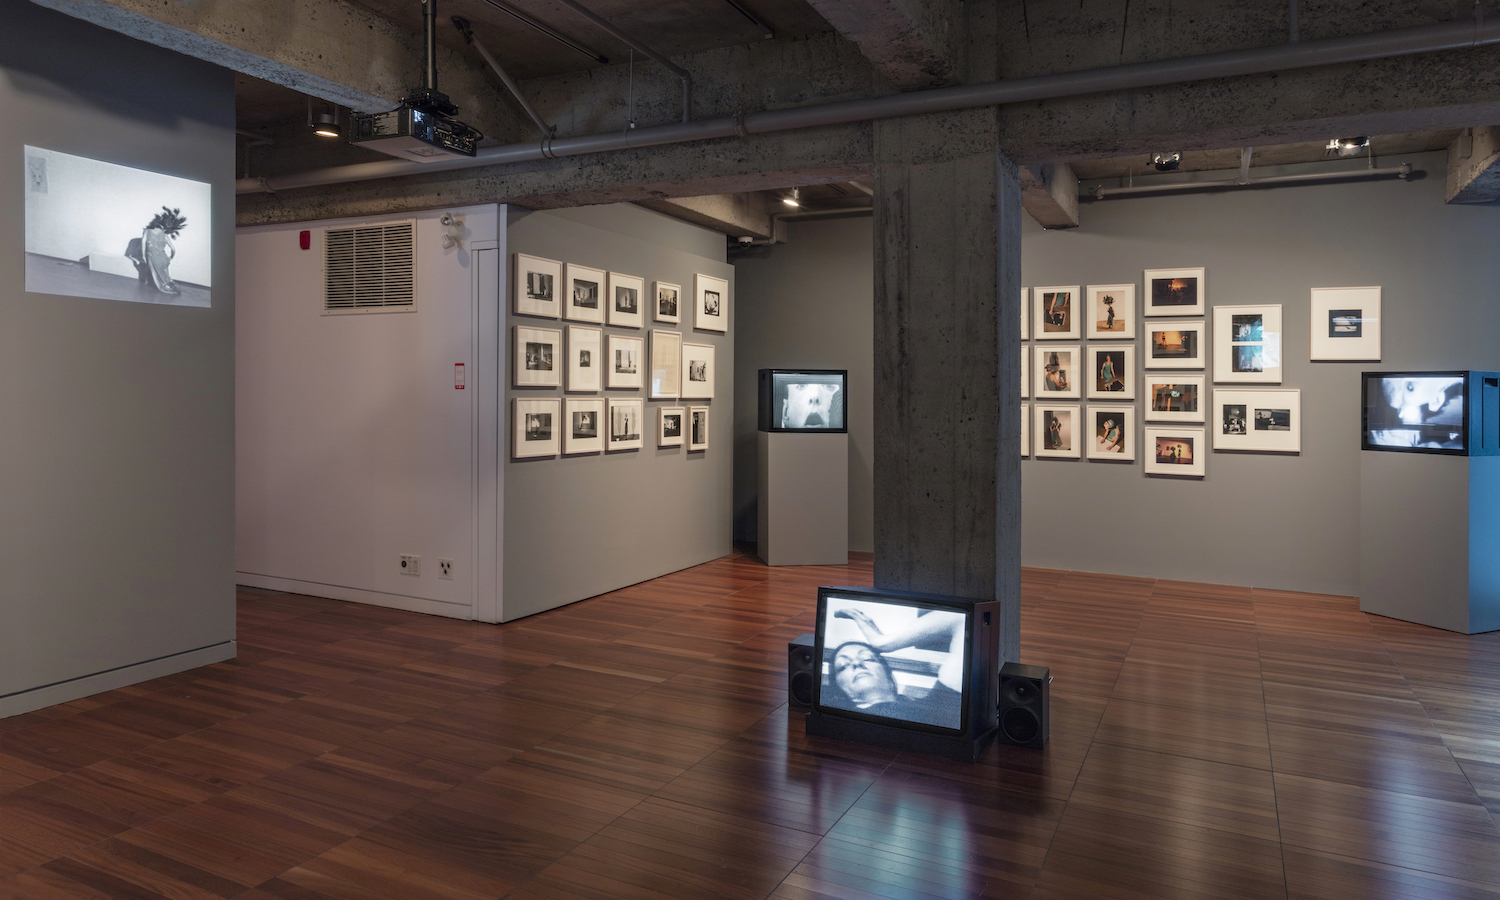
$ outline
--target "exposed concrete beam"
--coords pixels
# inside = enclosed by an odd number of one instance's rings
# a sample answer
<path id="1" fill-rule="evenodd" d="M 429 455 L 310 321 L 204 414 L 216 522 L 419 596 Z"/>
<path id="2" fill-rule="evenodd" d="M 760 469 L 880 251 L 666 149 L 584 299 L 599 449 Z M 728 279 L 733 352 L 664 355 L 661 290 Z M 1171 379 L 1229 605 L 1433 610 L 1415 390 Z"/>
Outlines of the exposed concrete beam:
<path id="1" fill-rule="evenodd" d="M 1029 215 L 1045 228 L 1070 228 L 1079 226 L 1078 181 L 1071 169 L 1066 163 L 1043 163 L 1018 167 L 1022 206 Z"/>
<path id="2" fill-rule="evenodd" d="M 1449 147 L 1445 199 L 1449 203 L 1488 203 L 1500 198 L 1500 126 L 1474 127 L 1462 135 Z"/>
<path id="3" fill-rule="evenodd" d="M 964 4 L 959 0 L 809 0 L 810 4 L 839 32 L 857 44 L 864 55 L 894 85 L 904 90 L 949 83 L 956 79 L 960 70 L 960 34 L 965 17 Z"/>
<path id="4" fill-rule="evenodd" d="M 639 205 L 734 237 L 747 236 L 763 240 L 771 237 L 780 223 L 771 218 L 782 204 L 773 202 L 763 193 L 744 192 L 740 193 L 668 198 L 653 198 L 636 201 Z"/>

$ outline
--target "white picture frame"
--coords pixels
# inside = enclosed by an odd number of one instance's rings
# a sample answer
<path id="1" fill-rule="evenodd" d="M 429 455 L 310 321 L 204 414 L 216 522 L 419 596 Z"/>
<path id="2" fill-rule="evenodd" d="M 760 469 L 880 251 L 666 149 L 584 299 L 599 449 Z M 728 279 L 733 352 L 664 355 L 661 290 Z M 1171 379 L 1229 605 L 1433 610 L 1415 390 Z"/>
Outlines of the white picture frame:
<path id="1" fill-rule="evenodd" d="M 1199 316 L 1204 315 L 1206 307 L 1206 270 L 1200 266 L 1196 268 L 1152 269 L 1144 270 L 1142 307 L 1144 317 L 1160 317 Z"/>
<path id="2" fill-rule="evenodd" d="M 1215 307 L 1213 319 L 1214 339 L 1214 381 L 1228 383 L 1281 383 L 1284 348 L 1281 304 L 1268 305 L 1224 306 Z"/>
<path id="3" fill-rule="evenodd" d="M 1028 347 L 1023 345 L 1019 354 L 1020 360 L 1020 396 L 1024 399 L 1030 396 L 1029 362 L 1030 354 Z"/>
<path id="4" fill-rule="evenodd" d="M 1114 284 L 1110 285 L 1090 285 L 1085 288 L 1084 296 L 1085 332 L 1087 338 L 1093 340 L 1134 339 L 1136 334 L 1136 288 L 1134 284 Z"/>
<path id="5" fill-rule="evenodd" d="M 680 285 L 656 280 L 653 284 L 652 297 L 654 301 L 653 310 L 653 321 L 660 323 L 673 324 L 680 324 L 681 315 L 682 290 Z"/>
<path id="6" fill-rule="evenodd" d="M 644 322 L 643 309 L 646 302 L 644 278 L 610 271 L 608 275 L 609 287 L 608 324 L 617 327 L 641 328 Z"/>
<path id="7" fill-rule="evenodd" d="M 648 396 L 654 399 L 676 399 L 680 393 L 682 337 L 681 332 L 676 332 L 652 329 L 651 334 L 651 348 Z"/>
<path id="8" fill-rule="evenodd" d="M 608 440 L 606 446 L 606 451 L 640 450 L 644 445 L 644 401 L 640 398 L 613 398 L 608 398 L 608 415 L 609 423 Z"/>
<path id="9" fill-rule="evenodd" d="M 1028 340 L 1028 314 L 1030 302 L 1030 289 L 1022 287 L 1020 293 L 1020 328 L 1019 339 L 1023 341 Z"/>
<path id="10" fill-rule="evenodd" d="M 1084 413 L 1086 456 L 1090 459 L 1122 461 L 1135 461 L 1135 419 L 1136 411 L 1134 406 L 1101 405 L 1089 404 Z"/>
<path id="11" fill-rule="evenodd" d="M 575 325 L 570 325 L 566 328 L 568 360 L 566 374 L 566 390 L 570 392 L 596 392 L 603 389 L 603 371 L 605 362 L 603 350 L 602 329 Z"/>
<path id="12" fill-rule="evenodd" d="M 1208 400 L 1204 375 L 1185 375 L 1172 372 L 1160 373 L 1147 373 L 1143 380 L 1144 420 L 1151 421 L 1204 423 Z"/>
<path id="13" fill-rule="evenodd" d="M 1021 417 L 1020 422 L 1020 431 L 1021 457 L 1026 458 L 1030 456 L 1030 409 L 1029 404 L 1023 403 L 1020 406 Z"/>
<path id="14" fill-rule="evenodd" d="M 1035 458 L 1081 458 L 1082 437 L 1080 433 L 1081 407 L 1076 404 L 1055 404 L 1038 402 L 1033 404 L 1033 429 L 1035 436 L 1032 453 Z"/>
<path id="15" fill-rule="evenodd" d="M 1145 323 L 1145 344 L 1143 365 L 1144 369 L 1205 369 L 1206 328 L 1204 321 L 1153 321 Z"/>
<path id="16" fill-rule="evenodd" d="M 514 308 L 516 314 L 556 319 L 559 315 L 559 295 L 563 282 L 563 262 L 517 252 L 514 256 L 514 287 L 515 299 Z"/>
<path id="17" fill-rule="evenodd" d="M 710 418 L 709 420 L 710 407 L 689 407 L 689 427 L 687 448 L 690 453 L 708 450 L 710 436 L 709 429 Z"/>
<path id="18" fill-rule="evenodd" d="M 1381 312 L 1382 288 L 1378 286 L 1311 289 L 1311 338 L 1310 359 L 1314 361 L 1380 361 L 1382 353 Z"/>
<path id="19" fill-rule="evenodd" d="M 683 342 L 682 347 L 682 373 L 679 396 L 685 399 L 713 399 L 716 373 L 715 372 L 715 348 L 711 345 Z"/>
<path id="20" fill-rule="evenodd" d="M 1228 389 L 1216 388 L 1213 393 L 1212 444 L 1215 451 L 1251 451 L 1281 453 L 1300 453 L 1300 389 Z"/>
<path id="21" fill-rule="evenodd" d="M 514 414 L 512 421 L 513 445 L 513 458 L 519 459 L 559 455 L 560 450 L 560 400 L 556 398 L 518 398 L 513 401 Z"/>
<path id="22" fill-rule="evenodd" d="M 699 273 L 694 275 L 694 288 L 695 308 L 694 327 L 699 330 L 727 333 L 729 290 L 727 280 L 713 276 Z"/>
<path id="23" fill-rule="evenodd" d="M 1068 286 L 1032 287 L 1032 302 L 1035 340 L 1078 340 L 1081 335 L 1078 306 L 1081 290 L 1078 285 Z"/>
<path id="24" fill-rule="evenodd" d="M 1033 347 L 1034 357 L 1035 380 L 1033 398 L 1039 400 L 1077 399 L 1081 397 L 1082 361 L 1081 347 L 1077 345 L 1037 345 Z"/>
<path id="25" fill-rule="evenodd" d="M 564 399 L 563 445 L 562 454 L 568 455 L 602 453 L 605 446 L 605 428 L 606 400 L 601 397 L 586 398 L 568 398 Z"/>
<path id="26" fill-rule="evenodd" d="M 644 337 L 609 334 L 608 341 L 606 387 L 610 389 L 641 389 L 645 382 L 644 372 L 647 366 Z"/>
<path id="27" fill-rule="evenodd" d="M 569 263 L 565 268 L 565 293 L 563 299 L 563 319 L 600 324 L 605 323 L 605 306 L 607 291 L 607 280 L 605 270 Z"/>
<path id="28" fill-rule="evenodd" d="M 686 443 L 687 419 L 686 407 L 658 407 L 657 447 L 677 447 L 682 446 Z"/>
<path id="29" fill-rule="evenodd" d="M 1116 344 L 1112 345 L 1089 345 L 1086 349 L 1087 369 L 1084 375 L 1087 385 L 1086 394 L 1088 398 L 1110 401 L 1134 400 L 1136 396 L 1134 345 Z"/>
<path id="30" fill-rule="evenodd" d="M 561 375 L 564 363 L 564 353 L 561 330 L 517 325 L 513 327 L 514 335 L 514 377 L 513 382 L 516 387 L 559 387 L 562 383 Z"/>
<path id="31" fill-rule="evenodd" d="M 1144 430 L 1144 443 L 1142 450 L 1144 461 L 1144 470 L 1146 474 L 1202 478 L 1206 472 L 1205 464 L 1207 453 L 1206 435 L 1204 428 L 1182 428 L 1146 426 Z"/>

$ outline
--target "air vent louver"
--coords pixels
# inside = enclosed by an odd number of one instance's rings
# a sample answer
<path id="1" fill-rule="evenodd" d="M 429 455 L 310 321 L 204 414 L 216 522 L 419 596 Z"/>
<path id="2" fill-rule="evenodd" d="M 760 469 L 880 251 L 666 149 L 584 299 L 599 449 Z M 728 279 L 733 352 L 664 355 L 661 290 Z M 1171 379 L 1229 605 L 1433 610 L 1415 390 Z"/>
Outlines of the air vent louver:
<path id="1" fill-rule="evenodd" d="M 395 310 L 414 308 L 415 287 L 414 220 L 374 226 L 326 230 L 325 236 L 325 311 Z"/>

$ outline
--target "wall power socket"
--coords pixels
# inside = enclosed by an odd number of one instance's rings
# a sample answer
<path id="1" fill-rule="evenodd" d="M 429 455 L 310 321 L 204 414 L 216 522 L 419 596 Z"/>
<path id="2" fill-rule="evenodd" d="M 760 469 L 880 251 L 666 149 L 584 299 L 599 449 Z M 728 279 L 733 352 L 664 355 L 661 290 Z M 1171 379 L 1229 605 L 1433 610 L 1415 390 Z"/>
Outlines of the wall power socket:
<path id="1" fill-rule="evenodd" d="M 446 558 L 438 558 L 439 572 L 438 578 L 446 580 L 453 580 L 453 560 Z"/>
<path id="2" fill-rule="evenodd" d="M 420 555 L 400 555 L 400 572 L 405 575 L 415 576 L 420 577 Z"/>

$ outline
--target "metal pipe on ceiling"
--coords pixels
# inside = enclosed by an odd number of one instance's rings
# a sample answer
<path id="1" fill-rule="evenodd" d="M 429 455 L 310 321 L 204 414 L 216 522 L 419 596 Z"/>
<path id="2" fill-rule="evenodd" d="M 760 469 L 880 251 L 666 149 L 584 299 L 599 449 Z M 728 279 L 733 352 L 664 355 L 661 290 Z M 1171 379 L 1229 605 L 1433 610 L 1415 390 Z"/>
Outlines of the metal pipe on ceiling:
<path id="1" fill-rule="evenodd" d="M 609 64 L 608 57 L 570 38 L 553 28 L 521 11 L 495 0 L 484 0 L 489 6 L 510 16 L 537 31 L 601 64 Z"/>
<path id="2" fill-rule="evenodd" d="M 762 32 L 763 39 L 774 39 L 774 32 L 771 26 L 757 16 L 739 0 L 725 0 L 738 11 L 758 29 Z"/>
<path id="3" fill-rule="evenodd" d="M 470 23 L 465 18 L 454 16 L 452 22 L 468 43 L 472 43 L 485 61 L 497 75 L 514 98 L 536 125 L 544 138 L 549 137 L 555 132 L 555 128 L 546 124 L 522 93 L 517 85 L 494 58 L 485 46 L 473 33 Z"/>
<path id="4" fill-rule="evenodd" d="M 436 8 L 437 0 L 422 0 L 424 31 L 426 57 L 425 62 L 425 88 L 429 91 L 437 91 L 437 76 L 436 59 L 437 55 L 436 22 Z"/>
<path id="5" fill-rule="evenodd" d="M 1395 167 L 1350 169 L 1351 170 L 1262 177 L 1246 181 L 1237 178 L 1141 185 L 1111 188 L 1096 186 L 1093 191 L 1080 193 L 1081 199 L 1105 200 L 1110 198 L 1171 193 L 1203 192 L 1334 181 L 1358 181 L 1397 178 L 1406 180 L 1413 174 L 1413 167 L 1409 162 Z"/>
<path id="6" fill-rule="evenodd" d="M 1461 21 L 1356 35 L 972 85 L 953 86 L 866 99 L 750 113 L 698 121 L 480 149 L 476 156 L 422 164 L 396 160 L 341 166 L 237 183 L 237 193 L 276 191 L 456 169 L 664 145 L 1066 97 L 1474 47 L 1500 43 L 1500 21 Z"/>
<path id="7" fill-rule="evenodd" d="M 680 79 L 682 86 L 683 106 L 682 121 L 686 124 L 690 119 L 692 80 L 689 72 L 673 63 L 665 56 L 615 26 L 607 20 L 593 12 L 576 0 L 558 0 L 584 17 L 600 28 L 669 70 Z"/>

